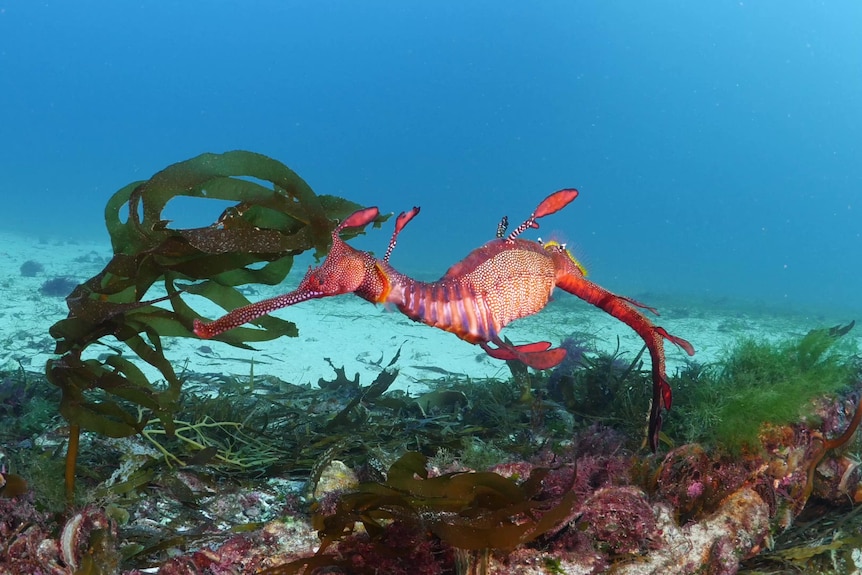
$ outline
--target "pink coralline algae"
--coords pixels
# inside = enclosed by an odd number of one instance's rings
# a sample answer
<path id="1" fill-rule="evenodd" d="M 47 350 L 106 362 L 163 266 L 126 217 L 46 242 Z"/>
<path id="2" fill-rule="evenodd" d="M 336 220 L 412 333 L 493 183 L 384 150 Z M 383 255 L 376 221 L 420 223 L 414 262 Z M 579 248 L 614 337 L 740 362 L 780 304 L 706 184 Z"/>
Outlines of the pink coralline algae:
<path id="1" fill-rule="evenodd" d="M 689 499 L 697 499 L 703 494 L 704 490 L 704 484 L 699 481 L 694 481 L 688 486 L 687 491 L 687 495 Z"/>
<path id="2" fill-rule="evenodd" d="M 642 553 L 654 547 L 659 535 L 654 511 L 641 490 L 631 487 L 608 487 L 596 491 L 581 507 L 582 513 L 577 522 L 593 540 L 597 548 L 607 552 L 613 556 Z"/>

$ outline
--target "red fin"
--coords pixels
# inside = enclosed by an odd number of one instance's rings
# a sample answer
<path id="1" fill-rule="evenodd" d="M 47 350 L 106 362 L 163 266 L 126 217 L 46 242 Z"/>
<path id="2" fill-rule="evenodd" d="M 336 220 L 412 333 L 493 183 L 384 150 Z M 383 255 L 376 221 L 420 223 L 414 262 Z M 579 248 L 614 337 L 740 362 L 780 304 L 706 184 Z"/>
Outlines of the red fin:
<path id="1" fill-rule="evenodd" d="M 515 352 L 508 348 L 496 348 L 490 347 L 486 342 L 480 342 L 479 344 L 488 355 L 496 359 L 505 360 L 516 360 L 518 358 Z"/>
<path id="2" fill-rule="evenodd" d="M 349 216 L 336 227 L 336 232 L 349 227 L 360 227 L 365 225 L 372 221 L 379 215 L 379 211 L 377 207 L 369 207 L 355 212 Z"/>
<path id="3" fill-rule="evenodd" d="M 396 245 L 397 239 L 398 236 L 405 226 L 420 212 L 420 207 L 415 206 L 408 212 L 401 212 L 396 219 L 396 224 L 382 261 L 388 263 L 391 255 Z"/>
<path id="4" fill-rule="evenodd" d="M 628 297 L 622 296 L 617 295 L 616 297 L 618 297 L 637 307 L 648 311 L 657 316 L 660 315 L 656 308 L 647 305 L 642 303 L 637 300 Z"/>
<path id="5" fill-rule="evenodd" d="M 550 369 L 560 364 L 566 356 L 566 350 L 562 348 L 554 348 L 546 351 L 521 354 L 521 361 L 530 367 L 537 369 Z"/>
<path id="6" fill-rule="evenodd" d="M 483 342 L 479 345 L 492 357 L 503 360 L 517 360 L 535 369 L 549 369 L 561 363 L 566 354 L 566 350 L 561 348 L 550 349 L 550 342 L 538 342 L 516 346 L 508 344 L 499 340 L 494 340 L 498 347 L 494 348 Z"/>
<path id="7" fill-rule="evenodd" d="M 536 219 L 552 214 L 560 210 L 573 201 L 577 196 L 579 192 L 575 189 L 562 189 L 550 195 L 542 201 L 536 209 L 533 217 Z"/>
<path id="8" fill-rule="evenodd" d="M 536 220 L 543 217 L 554 213 L 560 210 L 577 197 L 578 193 L 576 189 L 564 189 L 556 192 L 550 195 L 542 201 L 531 216 L 523 223 L 516 228 L 507 236 L 505 241 L 511 243 L 522 233 L 526 230 L 531 228 L 535 229 L 539 227 Z"/>
<path id="9" fill-rule="evenodd" d="M 420 212 L 420 208 L 418 206 L 414 206 L 409 212 L 401 212 L 398 216 L 396 220 L 395 232 L 393 233 L 396 235 L 402 230 L 407 223 L 411 220 Z"/>
<path id="10" fill-rule="evenodd" d="M 686 340 L 676 336 L 669 334 L 664 328 L 660 327 L 655 327 L 656 332 L 669 341 L 673 343 L 684 350 L 689 356 L 695 355 L 695 351 L 692 345 Z"/>
<path id="11" fill-rule="evenodd" d="M 521 353 L 530 353 L 541 352 L 547 350 L 551 347 L 551 343 L 544 341 L 527 344 L 515 345 L 511 347 Z"/>
<path id="12" fill-rule="evenodd" d="M 660 385 L 660 393 L 662 398 L 662 402 L 665 409 L 670 410 L 672 403 L 672 391 L 669 385 L 666 380 L 661 380 Z"/>

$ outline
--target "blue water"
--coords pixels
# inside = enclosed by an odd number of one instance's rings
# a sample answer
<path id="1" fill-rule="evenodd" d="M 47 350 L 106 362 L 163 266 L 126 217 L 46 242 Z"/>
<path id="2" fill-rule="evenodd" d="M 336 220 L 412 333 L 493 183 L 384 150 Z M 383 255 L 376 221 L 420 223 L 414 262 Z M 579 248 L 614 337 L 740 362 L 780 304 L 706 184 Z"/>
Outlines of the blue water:
<path id="1" fill-rule="evenodd" d="M 772 305 L 862 310 L 862 47 L 862 4 L 781 2 L 433 2 L 287 2 L 141 2 L 0 0 L 0 229 L 43 235 L 107 239 L 102 220 L 103 203 L 119 187 L 202 152 L 247 149 L 271 155 L 292 167 L 320 193 L 333 193 L 395 212 L 420 204 L 423 212 L 405 231 L 392 261 L 397 267 L 440 272 L 490 237 L 504 212 L 516 225 L 546 194 L 563 187 L 579 187 L 582 195 L 564 211 L 541 221 L 543 238 L 557 231 L 587 264 L 595 281 L 619 293 L 677 293 L 709 298 L 743 298 Z M 374 231 L 361 244 L 382 251 L 390 231 Z"/>

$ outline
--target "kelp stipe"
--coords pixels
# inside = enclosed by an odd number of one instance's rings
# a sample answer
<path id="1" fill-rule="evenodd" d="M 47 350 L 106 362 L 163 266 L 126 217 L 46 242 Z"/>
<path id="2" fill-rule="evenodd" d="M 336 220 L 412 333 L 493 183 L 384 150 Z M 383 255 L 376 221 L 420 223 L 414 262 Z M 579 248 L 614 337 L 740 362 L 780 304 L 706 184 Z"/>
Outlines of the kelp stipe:
<path id="1" fill-rule="evenodd" d="M 66 299 L 70 314 L 50 328 L 59 358 L 49 360 L 45 369 L 48 380 L 62 390 L 60 412 L 71 425 L 65 477 L 67 499 L 73 496 L 78 439 L 82 429 L 117 438 L 139 433 L 152 419 L 158 419 L 170 434 L 183 382 L 164 355 L 161 337 L 193 337 L 192 321 L 200 316 L 185 302 L 184 293 L 199 295 L 228 310 L 249 303 L 237 287 L 251 283 L 276 284 L 285 279 L 296 255 L 313 248 L 318 258 L 326 253 L 334 224 L 362 206 L 337 197 L 316 195 L 304 180 L 280 162 L 259 154 L 237 150 L 224 154 L 205 154 L 170 166 L 146 181 L 132 183 L 118 191 L 108 202 L 104 213 L 114 255 L 102 272 L 75 288 Z M 174 230 L 162 214 L 170 199 L 181 196 L 235 202 L 210 227 Z M 255 322 L 261 329 L 239 329 L 218 338 L 233 345 L 248 348 L 247 342 L 271 340 L 283 335 L 297 336 L 295 324 L 268 316 Z M 155 386 L 134 363 L 124 356 L 122 347 L 110 342 L 111 337 L 128 347 L 137 357 L 158 370 L 165 382 Z M 98 342 L 109 352 L 98 359 L 83 359 L 84 352 Z M 153 286 L 161 287 L 166 295 L 144 300 Z"/>

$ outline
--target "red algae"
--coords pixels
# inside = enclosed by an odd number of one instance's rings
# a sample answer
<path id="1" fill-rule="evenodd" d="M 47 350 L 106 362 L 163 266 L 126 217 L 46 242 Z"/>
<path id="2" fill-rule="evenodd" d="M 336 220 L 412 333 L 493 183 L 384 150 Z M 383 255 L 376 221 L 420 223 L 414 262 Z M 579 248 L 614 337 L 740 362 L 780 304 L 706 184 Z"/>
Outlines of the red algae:
<path id="1" fill-rule="evenodd" d="M 613 556 L 643 553 L 658 546 L 659 536 L 655 514 L 642 490 L 632 487 L 608 487 L 597 490 L 582 506 L 582 511 L 577 523 L 593 541 L 597 549 L 604 551 Z"/>

